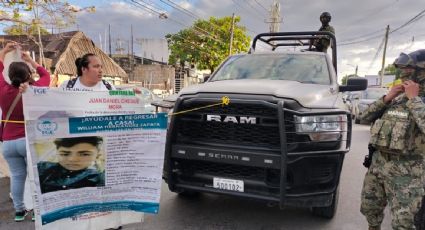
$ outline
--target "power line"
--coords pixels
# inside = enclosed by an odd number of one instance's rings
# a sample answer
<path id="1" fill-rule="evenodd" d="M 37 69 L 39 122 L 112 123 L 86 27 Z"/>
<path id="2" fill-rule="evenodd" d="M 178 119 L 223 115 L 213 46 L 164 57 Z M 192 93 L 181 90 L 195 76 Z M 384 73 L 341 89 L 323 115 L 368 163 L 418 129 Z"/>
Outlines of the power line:
<path id="1" fill-rule="evenodd" d="M 265 7 L 259 2 L 257 1 L 259 0 L 255 0 L 256 3 L 267 12 L 268 12 L 268 9 Z"/>
<path id="2" fill-rule="evenodd" d="M 171 18 L 172 17 L 167 16 L 164 12 L 160 12 L 144 5 L 139 2 L 135 0 L 130 0 L 135 6 L 140 7 L 140 6 L 144 8 L 145 9 L 149 10 L 149 12 L 154 13 L 160 16 L 160 19 L 162 15 L 164 19 L 167 19 L 172 21 L 178 24 L 184 26 L 182 27 L 186 27 L 188 26 L 183 23 L 181 23 L 181 22 Z M 205 35 L 213 40 L 214 40 L 220 43 L 227 44 L 227 43 L 223 41 L 218 39 L 207 31 L 203 29 L 196 26 L 193 26 L 193 29 L 198 32 Z M 152 6 L 148 4 L 142 0 L 142 2 L 150 6 Z"/>
<path id="3" fill-rule="evenodd" d="M 393 33 L 409 25 L 410 24 L 411 24 L 419 20 L 424 16 L 425 10 L 425 9 L 423 10 L 407 22 L 395 29 L 390 32 L 391 33 Z"/>
<path id="4" fill-rule="evenodd" d="M 243 9 L 249 13 L 250 13 L 250 10 L 244 7 L 237 2 L 237 0 L 232 0 L 232 1 L 235 5 L 241 9 Z M 262 18 L 256 14 L 253 14 L 254 16 L 261 20 L 263 20 L 263 18 Z"/>
<path id="5" fill-rule="evenodd" d="M 182 7 L 173 1 L 171 0 L 166 0 L 170 3 L 165 2 L 165 0 L 160 0 L 160 1 L 168 6 L 173 8 L 193 18 L 198 20 L 202 18 L 198 15 L 189 10 Z M 259 33 L 256 31 L 251 30 L 247 27 L 245 27 L 248 31 L 252 32 L 255 35 Z M 220 32 L 220 28 L 216 25 L 212 24 L 214 27 L 219 29 L 219 33 Z"/>
<path id="6" fill-rule="evenodd" d="M 382 35 L 379 35 L 371 37 L 370 38 L 357 41 L 343 43 L 341 44 L 340 42 L 339 46 L 343 46 L 355 44 L 362 43 L 367 41 L 374 40 L 374 39 L 382 37 Z"/>
<path id="7" fill-rule="evenodd" d="M 147 3 L 142 0 L 141 1 L 146 4 L 141 4 L 138 2 L 134 0 L 129 0 L 132 2 L 140 6 L 141 6 L 146 9 L 151 13 L 157 14 L 160 15 L 164 13 L 165 12 L 160 12 L 157 10 L 153 8 L 152 7 L 153 6 Z M 149 5 L 150 7 L 148 7 Z"/>
<path id="8" fill-rule="evenodd" d="M 190 11 L 185 9 L 177 4 L 170 0 L 166 0 L 170 3 L 165 2 L 165 0 L 160 0 L 160 1 L 169 6 L 189 16 L 194 18 L 195 19 L 200 20 L 200 17 Z M 213 24 L 211 25 L 219 30 L 218 31 L 218 32 L 222 32 L 218 26 Z M 204 30 L 207 34 L 208 32 Z"/>
<path id="9" fill-rule="evenodd" d="M 423 18 L 425 13 L 425 9 L 419 13 L 400 26 L 395 29 L 392 30 L 388 33 L 390 34 L 394 33 L 407 26 L 413 23 L 418 21 Z M 367 38 L 358 41 L 346 42 L 342 42 L 342 45 L 340 42 L 339 46 L 342 46 L 356 44 L 361 43 L 375 39 L 380 37 L 383 35 L 378 35 L 365 39 Z"/>
<path id="10" fill-rule="evenodd" d="M 377 59 L 383 47 L 385 40 L 385 39 L 384 37 L 380 44 L 374 57 L 369 65 L 368 69 L 367 67 L 367 72 L 369 72 L 372 67 Z"/>
<path id="11" fill-rule="evenodd" d="M 189 10 L 182 7 L 173 1 L 171 0 L 166 0 L 170 3 L 165 2 L 165 0 L 159 0 L 168 6 L 169 6 L 191 17 L 198 20 L 199 19 L 201 19 L 202 18 L 198 15 Z M 245 27 L 248 31 L 252 32 L 254 35 L 258 34 L 258 32 L 248 29 L 250 28 Z M 214 27 L 220 29 L 218 26 L 213 24 Z M 239 6 L 240 6 L 239 4 L 234 1 L 233 2 Z M 220 30 L 219 31 L 220 33 Z"/>
<path id="12" fill-rule="evenodd" d="M 168 0 L 166 0 L 172 4 L 173 5 L 171 5 L 167 3 L 163 0 L 159 0 L 162 2 L 182 12 L 189 16 L 190 16 L 196 19 L 200 19 L 200 17 L 194 13 L 182 7 L 174 2 L 175 1 Z"/>
<path id="13" fill-rule="evenodd" d="M 160 9 L 161 10 L 165 12 L 167 12 L 167 10 L 160 5 L 159 5 L 157 1 L 149 0 L 148 0 L 150 4 L 148 4 L 152 6 L 155 5 L 155 7 Z"/>
<path id="14" fill-rule="evenodd" d="M 258 11 L 256 7 L 253 5 L 252 6 L 252 2 L 249 0 L 246 1 L 248 4 L 253 10 L 255 12 L 261 16 L 263 17 L 267 17 L 266 16 L 264 13 L 260 13 L 260 11 Z"/>
<path id="15" fill-rule="evenodd" d="M 372 18 L 376 18 L 377 14 L 381 13 L 388 9 L 389 8 L 393 7 L 399 0 L 396 0 L 391 3 L 393 4 L 386 4 L 386 6 L 381 7 L 381 6 L 374 8 L 376 9 L 371 9 L 367 15 L 366 16 L 362 15 L 360 19 L 355 20 L 350 23 L 346 23 L 349 24 L 356 24 L 363 21 L 370 19 L 372 16 Z M 349 29 L 351 27 L 346 27 L 346 29 Z"/>
<path id="16" fill-rule="evenodd" d="M 380 29 L 366 34 L 361 35 L 345 40 L 344 40 L 339 43 L 348 43 L 352 41 L 358 40 L 359 39 L 363 39 L 374 35 L 378 33 L 380 33 L 386 30 L 384 29 Z"/>

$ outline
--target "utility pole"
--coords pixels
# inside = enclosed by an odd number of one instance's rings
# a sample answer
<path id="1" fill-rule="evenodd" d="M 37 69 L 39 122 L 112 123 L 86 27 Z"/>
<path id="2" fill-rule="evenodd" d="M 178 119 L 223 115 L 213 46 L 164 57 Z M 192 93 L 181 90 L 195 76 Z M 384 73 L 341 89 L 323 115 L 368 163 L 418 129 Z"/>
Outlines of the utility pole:
<path id="1" fill-rule="evenodd" d="M 389 30 L 390 29 L 389 25 L 387 25 L 386 30 L 385 37 L 384 48 L 383 52 L 382 65 L 380 75 L 380 87 L 384 86 L 383 85 L 383 80 L 385 65 L 385 61 L 387 45 L 388 40 Z"/>
<path id="2" fill-rule="evenodd" d="M 134 48 L 133 31 L 133 27 L 131 24 L 131 45 L 130 62 L 130 78 L 133 82 L 134 80 Z"/>
<path id="3" fill-rule="evenodd" d="M 99 35 L 99 40 L 100 48 L 103 52 L 103 47 L 102 36 L 100 32 Z"/>
<path id="4" fill-rule="evenodd" d="M 111 26 L 109 23 L 109 40 L 108 38 L 109 42 L 109 57 L 112 57 L 111 40 Z"/>
<path id="5" fill-rule="evenodd" d="M 38 38 L 39 42 L 39 64 L 46 67 L 44 61 L 44 50 L 42 41 L 41 37 L 41 33 L 40 26 L 41 21 L 39 18 L 38 0 L 36 0 L 35 5 L 35 6 L 33 9 L 35 18 L 35 22 L 37 27 Z"/>
<path id="6" fill-rule="evenodd" d="M 269 28 L 270 32 L 278 32 L 280 29 L 280 23 L 282 22 L 282 18 L 280 16 L 280 2 L 279 4 L 278 0 L 273 0 L 273 2 L 271 6 L 270 15 L 270 21 L 269 21 L 265 23 L 270 23 L 270 24 Z"/>
<path id="7" fill-rule="evenodd" d="M 123 41 L 119 36 L 116 40 L 115 45 L 115 52 L 121 55 L 122 55 L 124 50 L 126 49 L 124 48 L 123 47 Z"/>
<path id="8" fill-rule="evenodd" d="M 235 14 L 233 12 L 232 17 L 231 32 L 230 30 L 231 34 L 230 37 L 229 52 L 229 56 L 232 55 L 232 45 L 233 41 L 234 29 L 235 18 Z"/>
<path id="9" fill-rule="evenodd" d="M 355 75 L 357 78 L 358 74 L 358 65 L 356 65 L 355 70 Z"/>

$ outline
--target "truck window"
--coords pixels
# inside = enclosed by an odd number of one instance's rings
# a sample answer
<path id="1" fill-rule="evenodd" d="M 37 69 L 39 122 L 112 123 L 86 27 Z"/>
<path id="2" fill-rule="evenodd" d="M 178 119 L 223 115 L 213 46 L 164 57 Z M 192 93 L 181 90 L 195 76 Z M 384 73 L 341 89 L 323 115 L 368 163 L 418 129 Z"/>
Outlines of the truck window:
<path id="1" fill-rule="evenodd" d="M 287 80 L 296 81 L 303 83 L 322 84 L 330 85 L 330 79 L 329 72 L 325 56 L 313 55 L 283 54 L 256 54 L 254 55 L 236 56 L 228 60 L 214 75 L 212 81 L 228 80 L 251 79 Z"/>

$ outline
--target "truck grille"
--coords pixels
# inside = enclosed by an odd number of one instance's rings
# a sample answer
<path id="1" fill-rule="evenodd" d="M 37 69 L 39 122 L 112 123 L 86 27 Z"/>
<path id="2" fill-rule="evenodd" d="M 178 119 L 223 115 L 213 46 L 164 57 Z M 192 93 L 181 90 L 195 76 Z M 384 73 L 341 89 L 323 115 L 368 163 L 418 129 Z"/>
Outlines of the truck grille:
<path id="1" fill-rule="evenodd" d="M 280 139 L 278 121 L 277 108 L 277 104 L 270 104 L 264 105 L 240 103 L 231 103 L 230 105 L 222 107 L 222 106 L 211 107 L 177 116 L 178 122 L 175 122 L 177 131 L 177 141 L 180 143 L 185 143 L 204 142 L 233 145 L 252 147 L 263 147 L 273 149 L 280 149 Z M 251 117 L 255 117 L 257 120 L 256 124 L 245 124 L 229 122 L 206 121 L 207 115 L 211 115 L 232 116 L 237 118 L 240 116 Z M 212 103 L 192 102 L 183 102 L 178 110 L 180 111 L 205 106 Z M 285 119 L 286 131 L 289 134 L 294 132 L 293 120 L 292 115 L 286 115 Z M 291 139 L 291 134 L 288 138 Z"/>
<path id="2" fill-rule="evenodd" d="M 313 141 L 305 134 L 296 134 L 295 129 L 294 114 L 301 110 L 301 105 L 291 99 L 276 99 L 272 97 L 262 97 L 258 96 L 255 100 L 235 99 L 227 106 L 214 106 L 179 114 L 173 118 L 171 129 L 172 133 L 168 136 L 167 143 L 170 147 L 167 153 L 169 170 L 168 174 L 172 189 L 187 189 L 200 188 L 205 191 L 220 191 L 213 187 L 214 178 L 224 178 L 244 181 L 244 194 L 249 194 L 257 196 L 274 197 L 278 200 L 284 188 L 286 194 L 301 194 L 307 191 L 316 192 L 330 191 L 336 185 L 341 165 L 344 155 L 334 154 L 329 153 L 327 156 L 312 154 L 312 151 L 333 150 L 339 150 L 342 141 L 326 142 Z M 178 112 L 208 106 L 218 101 L 201 97 L 188 97 L 177 103 L 174 112 Z M 284 125 L 284 130 L 279 129 L 279 121 L 278 100 L 285 100 L 283 117 Z M 284 132 L 286 139 L 281 142 L 280 132 Z M 306 157 L 294 153 L 302 152 L 306 152 Z M 283 158 L 282 151 L 287 151 L 287 158 Z M 270 162 L 271 160 L 279 166 L 275 167 Z M 283 164 L 287 164 L 285 168 L 281 168 Z M 256 118 L 254 123 L 250 118 Z M 214 157 L 209 157 L 211 153 Z"/>

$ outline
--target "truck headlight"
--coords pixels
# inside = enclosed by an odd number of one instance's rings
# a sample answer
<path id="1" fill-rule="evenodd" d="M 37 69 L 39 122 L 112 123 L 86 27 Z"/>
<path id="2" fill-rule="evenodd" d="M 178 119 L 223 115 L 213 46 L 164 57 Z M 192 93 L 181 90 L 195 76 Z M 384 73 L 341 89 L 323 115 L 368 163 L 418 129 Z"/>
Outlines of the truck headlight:
<path id="1" fill-rule="evenodd" d="M 299 134 L 307 134 L 312 141 L 334 141 L 341 140 L 345 135 L 347 131 L 347 115 L 342 114 L 340 115 L 331 115 L 309 116 L 294 116 L 296 132 Z"/>

